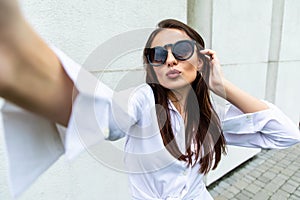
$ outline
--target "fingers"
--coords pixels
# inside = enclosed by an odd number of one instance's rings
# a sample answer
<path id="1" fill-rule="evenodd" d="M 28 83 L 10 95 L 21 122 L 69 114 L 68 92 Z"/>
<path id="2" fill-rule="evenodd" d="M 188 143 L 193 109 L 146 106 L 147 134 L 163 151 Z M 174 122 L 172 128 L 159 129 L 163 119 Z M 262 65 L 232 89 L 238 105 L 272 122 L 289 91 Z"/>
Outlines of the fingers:
<path id="1" fill-rule="evenodd" d="M 210 49 L 203 49 L 205 50 L 201 50 L 200 53 L 201 53 L 207 57 L 213 66 L 214 65 L 220 65 L 220 61 L 219 60 L 216 52 Z"/>
<path id="2" fill-rule="evenodd" d="M 216 52 L 210 49 L 203 49 L 205 50 L 201 50 L 200 53 L 204 54 L 205 56 L 211 60 L 213 60 L 217 59 L 217 57 Z"/>

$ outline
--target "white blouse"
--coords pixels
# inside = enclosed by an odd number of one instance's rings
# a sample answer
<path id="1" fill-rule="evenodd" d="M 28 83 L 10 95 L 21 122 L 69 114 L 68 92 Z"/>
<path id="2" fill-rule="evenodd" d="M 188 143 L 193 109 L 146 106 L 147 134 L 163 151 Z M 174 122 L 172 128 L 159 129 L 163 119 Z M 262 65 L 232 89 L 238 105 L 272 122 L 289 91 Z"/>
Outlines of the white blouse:
<path id="1" fill-rule="evenodd" d="M 203 174 L 197 173 L 200 167 L 198 163 L 193 167 L 187 167 L 186 163 L 175 159 L 166 149 L 162 141 L 156 117 L 154 96 L 152 90 L 147 84 L 143 84 L 133 89 L 117 93 L 114 92 L 70 59 L 59 50 L 54 48 L 67 74 L 73 81 L 79 93 L 74 102 L 71 117 L 67 129 L 40 117 L 7 103 L 2 107 L 2 113 L 6 145 L 9 163 L 10 183 L 13 194 L 17 196 L 28 187 L 31 183 L 63 154 L 72 159 L 86 148 L 99 145 L 103 152 L 100 156 L 103 162 L 114 167 L 128 172 L 130 189 L 134 200 L 193 200 L 205 200 L 212 199 L 203 182 Z M 269 109 L 254 113 L 244 114 L 234 106 L 229 104 L 220 108 L 216 106 L 217 111 L 222 122 L 222 126 L 227 144 L 249 147 L 276 148 L 285 148 L 300 141 L 300 134 L 298 128 L 273 104 L 268 103 Z M 172 128 L 177 142 L 182 150 L 184 147 L 184 120 L 171 102 L 169 104 Z M 116 140 L 126 136 L 125 146 L 123 152 L 105 140 Z M 116 162 L 114 158 L 121 158 Z"/>

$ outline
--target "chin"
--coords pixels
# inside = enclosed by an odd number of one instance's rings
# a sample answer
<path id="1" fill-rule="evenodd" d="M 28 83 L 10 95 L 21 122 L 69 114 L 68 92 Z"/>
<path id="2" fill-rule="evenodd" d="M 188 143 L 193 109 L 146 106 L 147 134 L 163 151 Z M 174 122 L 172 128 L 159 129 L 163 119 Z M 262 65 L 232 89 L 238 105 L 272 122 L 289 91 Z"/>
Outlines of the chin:
<path id="1" fill-rule="evenodd" d="M 168 89 L 173 90 L 179 90 L 191 88 L 191 85 L 186 83 L 184 84 L 162 84 L 162 86 Z"/>

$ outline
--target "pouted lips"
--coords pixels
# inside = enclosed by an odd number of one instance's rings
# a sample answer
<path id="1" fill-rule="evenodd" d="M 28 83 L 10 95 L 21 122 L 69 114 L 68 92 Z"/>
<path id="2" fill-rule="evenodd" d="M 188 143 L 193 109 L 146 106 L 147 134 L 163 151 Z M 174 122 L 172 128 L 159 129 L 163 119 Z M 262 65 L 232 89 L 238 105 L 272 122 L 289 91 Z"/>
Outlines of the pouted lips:
<path id="1" fill-rule="evenodd" d="M 181 72 L 175 69 L 171 70 L 166 74 L 167 77 L 173 79 L 178 77 L 181 73 Z"/>

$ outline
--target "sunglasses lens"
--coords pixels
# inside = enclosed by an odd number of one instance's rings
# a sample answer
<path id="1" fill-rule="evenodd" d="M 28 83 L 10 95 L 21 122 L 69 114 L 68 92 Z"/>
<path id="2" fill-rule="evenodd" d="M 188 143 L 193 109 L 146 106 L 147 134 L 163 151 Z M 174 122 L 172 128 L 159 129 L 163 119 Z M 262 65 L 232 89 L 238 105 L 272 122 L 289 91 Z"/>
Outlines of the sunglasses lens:
<path id="1" fill-rule="evenodd" d="M 193 43 L 190 41 L 180 41 L 174 45 L 173 49 L 173 53 L 175 57 L 179 60 L 186 60 L 190 58 L 194 52 L 194 43 Z"/>
<path id="2" fill-rule="evenodd" d="M 153 65 L 158 65 L 156 66 L 164 64 L 165 61 L 167 57 L 168 52 L 163 48 L 161 47 L 157 47 L 149 49 L 148 58 L 149 63 Z"/>
<path id="3" fill-rule="evenodd" d="M 155 66 L 159 66 L 164 64 L 168 56 L 168 51 L 166 50 L 167 46 L 172 46 L 172 53 L 176 59 L 183 61 L 188 59 L 193 55 L 194 51 L 194 47 L 195 43 L 194 41 L 187 40 L 183 40 L 173 44 L 175 45 L 170 44 L 163 46 L 165 47 L 158 46 L 153 48 L 149 48 L 148 51 L 147 55 L 148 61 L 151 65 Z"/>

